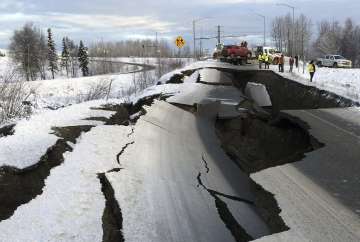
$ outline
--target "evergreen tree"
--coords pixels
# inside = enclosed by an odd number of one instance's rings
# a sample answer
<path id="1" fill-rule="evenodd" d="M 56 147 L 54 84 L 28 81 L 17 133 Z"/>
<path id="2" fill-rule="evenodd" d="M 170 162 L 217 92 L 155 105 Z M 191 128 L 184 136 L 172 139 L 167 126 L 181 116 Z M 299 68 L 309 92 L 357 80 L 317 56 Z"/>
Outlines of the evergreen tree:
<path id="1" fill-rule="evenodd" d="M 68 39 L 65 36 L 62 41 L 63 46 L 61 58 L 61 67 L 66 69 L 67 76 L 69 77 L 69 68 L 71 60 L 70 59 L 70 55 Z"/>
<path id="2" fill-rule="evenodd" d="M 89 62 L 88 51 L 86 47 L 84 46 L 83 41 L 80 41 L 79 49 L 78 54 L 79 65 L 81 69 L 83 76 L 88 76 L 89 72 L 88 67 Z"/>
<path id="3" fill-rule="evenodd" d="M 58 57 L 56 51 L 55 44 L 52 38 L 52 33 L 50 27 L 48 30 L 48 54 L 49 68 L 52 74 L 52 78 L 55 79 L 55 74 L 58 70 L 58 64 L 57 66 Z"/>

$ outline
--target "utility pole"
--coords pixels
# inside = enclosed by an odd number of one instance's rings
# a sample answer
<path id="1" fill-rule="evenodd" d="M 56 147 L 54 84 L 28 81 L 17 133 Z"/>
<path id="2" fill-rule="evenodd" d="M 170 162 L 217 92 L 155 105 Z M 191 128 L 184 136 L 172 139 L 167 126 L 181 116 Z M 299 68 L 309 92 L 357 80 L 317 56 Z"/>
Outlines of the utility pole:
<path id="1" fill-rule="evenodd" d="M 219 45 L 221 42 L 221 27 L 219 24 L 217 27 L 218 31 L 217 32 L 217 39 Z"/>
<path id="2" fill-rule="evenodd" d="M 194 54 L 193 52 L 194 59 L 197 59 L 196 44 L 196 23 L 203 20 L 210 19 L 208 18 L 201 18 L 199 19 L 194 19 L 193 22 L 193 48 Z"/>
<path id="3" fill-rule="evenodd" d="M 196 30 L 195 28 L 196 20 L 193 20 L 193 47 L 194 55 L 194 59 L 197 59 L 196 52 Z"/>
<path id="4" fill-rule="evenodd" d="M 158 39 L 158 34 L 156 31 L 156 53 L 158 57 L 158 78 L 162 77 L 161 76 L 161 60 L 160 51 Z"/>

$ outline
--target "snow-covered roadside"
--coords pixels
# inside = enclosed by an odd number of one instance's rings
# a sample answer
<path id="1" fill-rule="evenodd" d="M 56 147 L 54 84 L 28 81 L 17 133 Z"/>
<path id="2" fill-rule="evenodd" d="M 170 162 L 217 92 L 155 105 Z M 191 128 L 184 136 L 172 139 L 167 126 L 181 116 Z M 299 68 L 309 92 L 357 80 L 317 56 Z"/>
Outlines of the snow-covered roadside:
<path id="1" fill-rule="evenodd" d="M 0 57 L 0 77 L 6 74 L 7 70 L 9 70 L 11 64 L 9 58 L 7 57 Z"/>
<path id="2" fill-rule="evenodd" d="M 30 202 L 19 207 L 11 218 L 0 223 L 0 241 L 67 241 L 102 241 L 103 230 L 102 225 L 102 217 L 105 206 L 104 196 L 101 191 L 101 185 L 96 173 L 104 173 L 119 166 L 116 160 L 116 155 L 129 140 L 128 135 L 131 131 L 131 127 L 119 126 L 98 126 L 82 136 L 72 152 L 64 153 L 65 160 L 63 164 L 51 170 L 51 175 L 47 178 L 43 193 Z"/>
<path id="3" fill-rule="evenodd" d="M 294 68 L 294 70 L 291 74 L 289 71 L 290 67 L 287 63 L 284 68 L 285 72 L 283 73 L 278 72 L 278 66 L 274 65 L 271 65 L 270 69 L 282 76 L 305 85 L 317 87 L 317 88 L 331 92 L 352 100 L 356 102 L 360 102 L 360 69 L 338 69 L 322 67 L 323 68 L 316 68 L 315 76 L 312 83 L 309 81 L 310 77 L 305 66 L 304 74 L 302 63 L 300 63 L 299 69 Z"/>
<path id="4" fill-rule="evenodd" d="M 26 83 L 28 88 L 33 89 L 35 93 L 34 100 L 38 107 L 40 109 L 48 107 L 59 107 L 77 103 L 84 98 L 95 88 L 100 85 L 108 86 L 112 80 L 111 89 L 109 95 L 110 97 L 115 98 L 122 97 L 125 92 L 133 86 L 134 78 L 137 80 L 141 74 L 135 74 L 108 75 L 67 79 L 37 81 Z M 155 71 L 150 71 L 149 74 L 150 78 L 155 77 Z"/>
<path id="5" fill-rule="evenodd" d="M 93 107 L 98 107 L 107 102 L 103 101 L 94 101 L 85 103 L 71 106 L 55 111 L 46 111 L 42 113 L 33 115 L 29 120 L 23 119 L 16 123 L 14 135 L 6 137 L 0 138 L 0 166 L 9 166 L 21 169 L 31 166 L 39 162 L 41 156 L 45 154 L 48 148 L 54 145 L 59 138 L 53 134 L 52 127 L 61 127 L 83 125 L 99 125 L 103 122 L 83 120 L 92 117 L 104 117 L 108 118 L 114 113 L 107 111 L 90 109 Z M 114 103 L 116 100 L 112 100 Z M 120 102 L 121 100 L 116 101 Z"/>

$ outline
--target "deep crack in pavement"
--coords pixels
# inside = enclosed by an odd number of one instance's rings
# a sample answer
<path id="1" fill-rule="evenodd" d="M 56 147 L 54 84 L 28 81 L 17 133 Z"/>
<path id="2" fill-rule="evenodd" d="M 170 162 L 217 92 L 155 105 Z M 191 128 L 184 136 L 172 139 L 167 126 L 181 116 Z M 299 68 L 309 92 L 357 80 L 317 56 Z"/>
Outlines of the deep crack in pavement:
<path id="1" fill-rule="evenodd" d="M 233 216 L 226 203 L 219 198 L 219 195 L 223 196 L 224 194 L 216 192 L 216 191 L 209 189 L 204 185 L 201 179 L 202 174 L 199 171 L 197 178 L 198 183 L 198 187 L 201 187 L 200 186 L 208 192 L 210 196 L 214 197 L 216 207 L 220 218 L 228 229 L 229 229 L 235 240 L 235 241 L 240 242 L 245 242 L 253 240 L 253 239 L 246 231 L 237 221 L 234 216 Z M 226 198 L 242 202 L 250 203 L 245 199 L 236 198 L 238 199 L 232 199 L 233 197 L 232 196 L 228 196 L 226 195 Z"/>
<path id="2" fill-rule="evenodd" d="M 50 174 L 51 169 L 62 164 L 64 160 L 63 154 L 66 152 L 72 152 L 72 147 L 67 142 L 76 143 L 76 139 L 83 133 L 89 132 L 94 126 L 72 126 L 68 127 L 54 127 L 53 130 L 55 135 L 61 138 L 51 147 L 47 151 L 40 159 L 38 163 L 30 167 L 23 169 L 18 169 L 14 167 L 0 167 L 0 221 L 10 218 L 14 213 L 18 207 L 29 202 L 37 196 L 42 194 L 46 179 Z"/>
<path id="3" fill-rule="evenodd" d="M 97 175 L 102 187 L 101 189 L 104 195 L 105 199 L 105 207 L 102 218 L 103 226 L 103 242 L 125 242 L 124 237 L 122 232 L 123 224 L 123 218 L 121 209 L 115 197 L 115 193 L 113 188 L 111 184 L 107 178 L 105 173 L 101 173 Z"/>
<path id="4" fill-rule="evenodd" d="M 129 146 L 135 143 L 133 140 L 132 142 L 130 142 L 126 144 L 124 144 L 126 145 L 122 147 L 121 151 L 117 154 L 116 159 L 119 165 L 121 165 L 120 158 L 120 157 L 125 151 Z"/>

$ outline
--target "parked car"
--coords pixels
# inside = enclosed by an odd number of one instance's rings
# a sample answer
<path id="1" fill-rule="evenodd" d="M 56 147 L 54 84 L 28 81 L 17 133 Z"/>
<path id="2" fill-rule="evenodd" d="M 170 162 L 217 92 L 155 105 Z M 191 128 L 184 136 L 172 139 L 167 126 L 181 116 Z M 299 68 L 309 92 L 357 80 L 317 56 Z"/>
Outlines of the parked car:
<path id="1" fill-rule="evenodd" d="M 340 55 L 327 55 L 323 58 L 318 58 L 316 62 L 317 66 L 322 67 L 322 66 L 327 67 L 340 68 L 338 67 L 347 68 L 352 68 L 352 61 L 348 60 L 342 56 Z"/>

